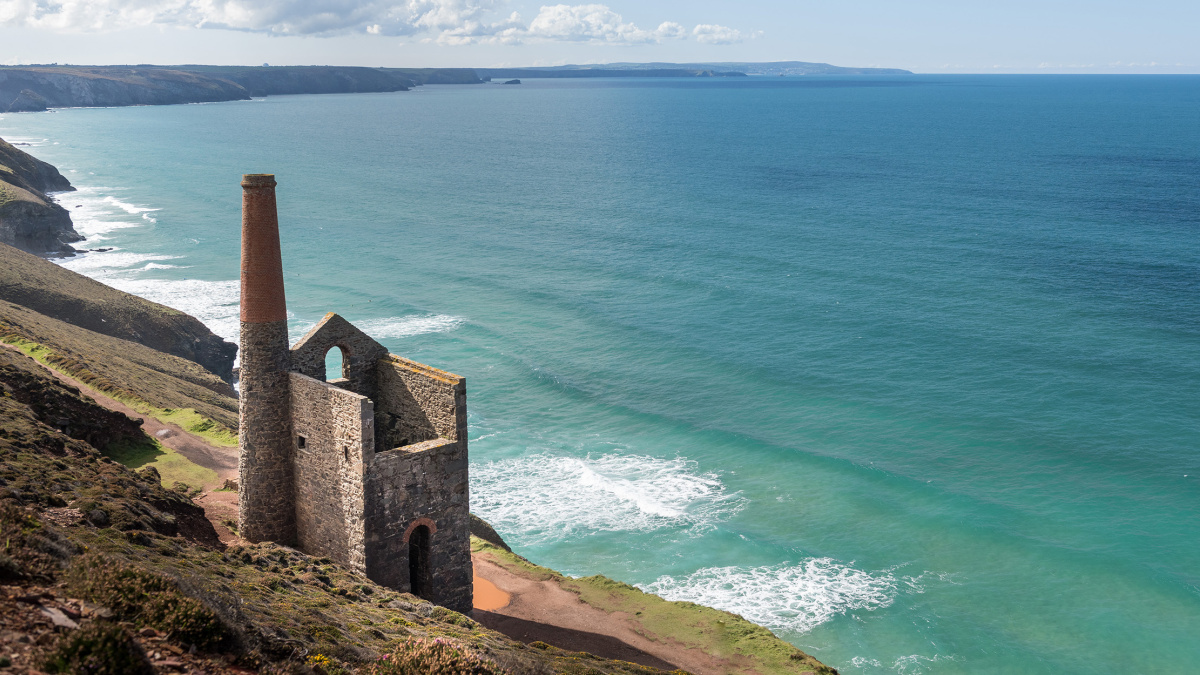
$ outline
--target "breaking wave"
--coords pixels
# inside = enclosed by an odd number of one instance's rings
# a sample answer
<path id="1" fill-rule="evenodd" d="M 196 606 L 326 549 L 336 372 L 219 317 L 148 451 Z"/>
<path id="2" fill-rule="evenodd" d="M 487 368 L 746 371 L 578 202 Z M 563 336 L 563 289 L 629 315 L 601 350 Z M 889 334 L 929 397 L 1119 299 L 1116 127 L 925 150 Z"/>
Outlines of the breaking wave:
<path id="1" fill-rule="evenodd" d="M 496 461 L 472 467 L 472 508 L 494 526 L 525 543 L 554 541 L 599 531 L 645 531 L 668 527 L 707 528 L 741 510 L 746 503 L 741 494 L 728 492 L 716 473 L 699 473 L 695 462 L 683 458 L 663 459 L 646 456 L 610 454 L 580 458 L 540 454 L 521 458 Z"/>
<path id="2" fill-rule="evenodd" d="M 147 222 L 154 223 L 158 221 L 148 214 L 160 209 L 137 206 L 121 200 L 112 195 L 117 189 L 106 187 L 77 186 L 77 190 L 73 192 L 54 194 L 55 199 L 70 212 L 74 227 L 78 233 L 84 237 L 86 245 L 95 245 L 108 239 L 107 235 L 115 230 L 145 226 Z"/>
<path id="3" fill-rule="evenodd" d="M 436 315 L 432 316 L 419 316 L 391 317 L 379 319 L 372 319 L 356 322 L 356 326 L 372 337 L 377 339 L 400 338 L 432 333 L 446 332 L 454 330 L 464 322 L 463 318 L 447 315 Z"/>
<path id="4" fill-rule="evenodd" d="M 898 581 L 890 571 L 870 573 L 829 558 L 812 558 L 796 564 L 789 563 L 760 567 L 707 567 L 684 577 L 664 576 L 652 583 L 638 587 L 672 601 L 688 601 L 736 613 L 753 622 L 778 631 L 804 633 L 838 615 L 857 610 L 874 610 L 892 605 L 898 591 Z"/>

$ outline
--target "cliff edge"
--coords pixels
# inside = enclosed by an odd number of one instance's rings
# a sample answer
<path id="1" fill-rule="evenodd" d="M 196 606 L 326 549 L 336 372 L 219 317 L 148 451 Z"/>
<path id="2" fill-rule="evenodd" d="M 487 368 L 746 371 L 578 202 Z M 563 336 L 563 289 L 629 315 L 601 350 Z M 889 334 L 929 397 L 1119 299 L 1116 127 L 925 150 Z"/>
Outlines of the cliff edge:
<path id="1" fill-rule="evenodd" d="M 75 231 L 68 212 L 48 196 L 48 192 L 71 191 L 75 189 L 57 169 L 0 139 L 0 242 L 33 253 L 45 255 L 72 255 L 76 250 L 69 244 L 82 240 L 81 236 Z"/>
<path id="2" fill-rule="evenodd" d="M 7 317 L 10 324 L 26 324 L 30 340 L 52 344 L 72 341 L 71 329 L 18 311 L 23 308 L 44 317 L 117 339 L 139 344 L 166 355 L 172 355 L 198 364 L 227 383 L 232 380 L 232 368 L 238 347 L 220 338 L 198 320 L 182 312 L 112 288 L 53 263 L 0 243 L 0 319 Z M 114 345 L 112 357 L 133 358 L 140 351 Z M 232 397 L 233 393 L 229 387 L 206 382 L 204 386 L 218 389 L 223 396 Z M 156 363 L 151 367 L 161 373 L 170 373 L 177 369 Z M 82 345 L 94 345 L 100 341 L 82 337 L 73 341 Z M 144 378 L 134 378 L 130 386 L 136 388 Z M 72 344 L 59 344 L 59 348 L 71 348 Z"/>

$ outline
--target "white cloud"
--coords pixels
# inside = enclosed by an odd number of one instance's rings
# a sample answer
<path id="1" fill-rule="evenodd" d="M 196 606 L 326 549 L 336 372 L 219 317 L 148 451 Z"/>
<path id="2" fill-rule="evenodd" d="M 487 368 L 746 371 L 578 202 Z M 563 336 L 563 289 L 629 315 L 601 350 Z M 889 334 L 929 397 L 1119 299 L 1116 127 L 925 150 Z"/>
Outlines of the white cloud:
<path id="1" fill-rule="evenodd" d="M 515 11 L 505 19 L 495 20 L 508 0 L 0 0 L 0 26 L 22 26 L 64 33 L 101 32 L 152 25 L 168 25 L 258 32 L 279 35 L 334 35 L 352 33 L 380 35 L 432 35 L 440 43 L 452 45 L 484 42 L 506 44 L 548 41 L 630 45 L 688 38 L 688 31 L 678 23 L 667 21 L 652 29 L 642 29 L 604 4 L 545 5 L 527 25 Z M 699 41 L 710 44 L 729 44 L 744 39 L 739 30 L 703 23 L 690 33 Z"/>
<path id="2" fill-rule="evenodd" d="M 0 0 L 0 25 L 25 26 L 67 33 L 108 31 L 155 24 L 239 30 L 284 35 L 330 35 L 357 32 L 392 35 L 453 29 L 474 21 L 498 4 L 497 0 Z"/>
<path id="3" fill-rule="evenodd" d="M 744 38 L 743 34 L 738 30 L 728 27 L 715 24 L 699 24 L 693 30 L 693 36 L 700 42 L 708 44 L 723 45 L 741 42 Z"/>
<path id="4" fill-rule="evenodd" d="M 563 4 L 543 6 L 526 31 L 526 36 L 530 38 L 549 40 L 581 42 L 637 43 L 654 42 L 659 38 L 657 32 L 640 29 L 632 23 L 625 22 L 621 16 L 605 5 L 593 4 L 571 6 Z"/>
<path id="5" fill-rule="evenodd" d="M 438 41 L 447 44 L 491 43 L 512 44 L 553 41 L 621 45 L 657 43 L 669 39 L 685 39 L 688 31 L 680 24 L 673 22 L 663 22 L 654 30 L 645 30 L 626 20 L 606 5 L 598 4 L 574 5 L 559 4 L 541 7 L 539 12 L 527 26 L 515 11 L 504 21 L 485 25 L 478 22 L 466 23 L 454 29 L 446 30 L 439 36 Z"/>

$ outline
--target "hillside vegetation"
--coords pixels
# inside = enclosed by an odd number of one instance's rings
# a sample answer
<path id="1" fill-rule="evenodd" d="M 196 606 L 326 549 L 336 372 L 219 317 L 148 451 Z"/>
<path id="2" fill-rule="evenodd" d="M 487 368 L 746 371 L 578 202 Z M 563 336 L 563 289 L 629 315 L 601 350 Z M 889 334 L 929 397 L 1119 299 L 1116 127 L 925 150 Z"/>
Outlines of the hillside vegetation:
<path id="1" fill-rule="evenodd" d="M 115 289 L 53 263 L 4 245 L 0 245 L 0 299 L 55 319 L 111 337 L 138 343 L 158 351 L 195 362 L 226 381 L 230 381 L 237 347 L 214 334 L 198 320 L 182 312 Z M 26 336 L 31 340 L 48 343 L 56 333 L 50 328 L 43 332 Z M 232 395 L 231 388 L 214 385 L 223 394 Z M 144 356 L 143 361 L 157 359 Z"/>
<path id="2" fill-rule="evenodd" d="M 162 418 L 192 412 L 191 426 L 207 430 L 222 431 L 226 437 L 235 439 L 237 426 L 237 402 L 229 385 L 194 362 L 157 351 L 140 344 L 104 335 L 48 317 L 13 303 L 0 301 L 0 341 L 17 347 L 28 355 L 141 412 Z"/>

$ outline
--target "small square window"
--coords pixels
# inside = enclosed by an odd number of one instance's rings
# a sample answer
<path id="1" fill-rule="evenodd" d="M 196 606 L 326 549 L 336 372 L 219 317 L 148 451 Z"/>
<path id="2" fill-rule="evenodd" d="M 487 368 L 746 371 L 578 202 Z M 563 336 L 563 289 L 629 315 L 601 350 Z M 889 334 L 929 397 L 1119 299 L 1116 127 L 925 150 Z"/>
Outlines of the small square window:
<path id="1" fill-rule="evenodd" d="M 306 437 L 302 435 L 298 435 L 298 449 L 306 449 Z"/>

